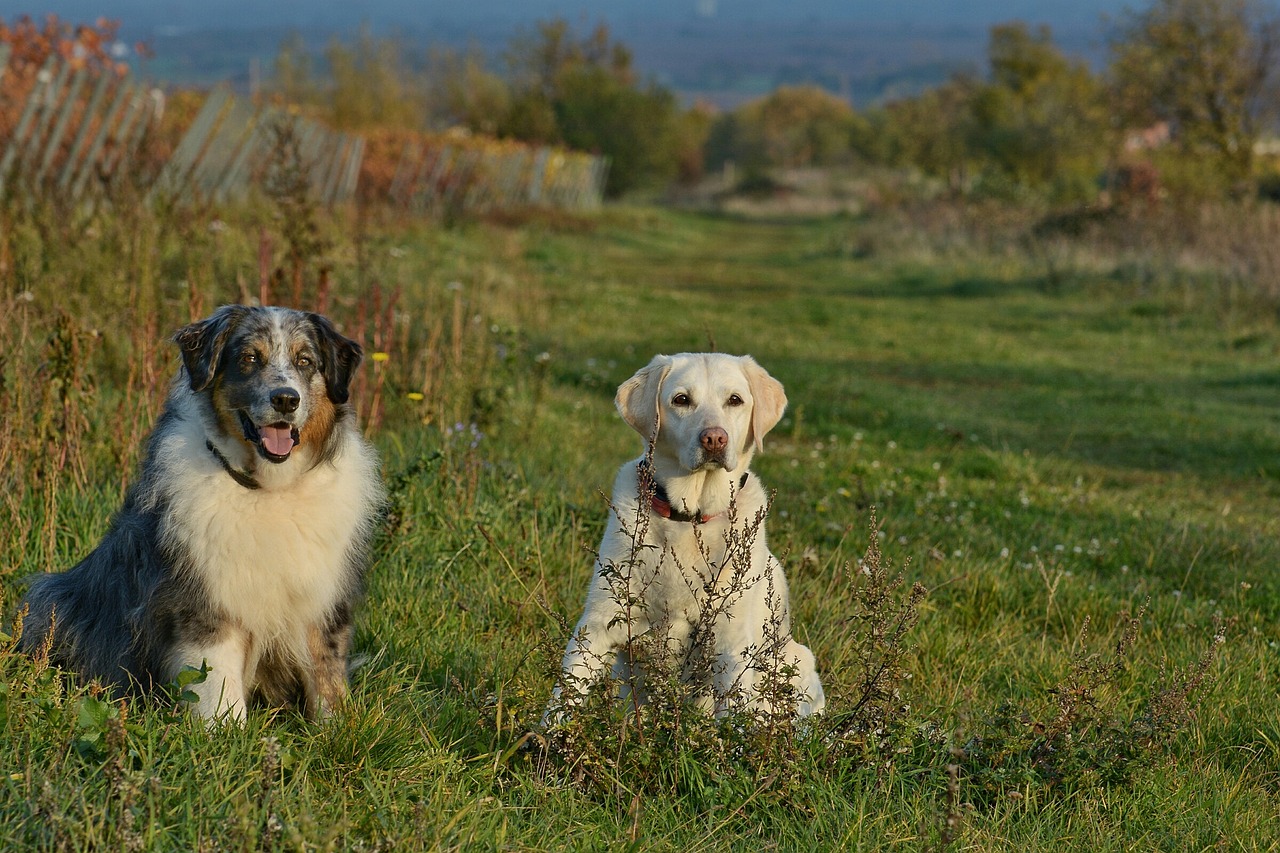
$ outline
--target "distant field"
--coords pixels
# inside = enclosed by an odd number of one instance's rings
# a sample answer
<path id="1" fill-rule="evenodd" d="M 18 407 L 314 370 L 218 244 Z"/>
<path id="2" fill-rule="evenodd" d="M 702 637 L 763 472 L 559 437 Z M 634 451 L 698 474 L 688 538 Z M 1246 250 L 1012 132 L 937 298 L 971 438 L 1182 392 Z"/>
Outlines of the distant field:
<path id="1" fill-rule="evenodd" d="M 597 222 L 534 220 L 519 227 L 477 223 L 446 231 L 378 224 L 359 247 L 337 242 L 335 299 L 349 328 L 367 282 L 402 289 L 386 366 L 366 365 L 365 405 L 376 386 L 393 518 L 379 539 L 356 644 L 362 658 L 349 707 L 324 726 L 260 712 L 241 730 L 207 732 L 186 717 L 135 705 L 115 724 L 112 709 L 8 654 L 0 668 L 0 841 L 6 848 L 287 849 L 807 850 L 812 849 L 1267 850 L 1280 842 L 1280 332 L 1271 318 L 1225 319 L 1216 298 L 1137 279 L 1102 257 L 1060 282 L 1018 253 L 926 241 L 874 217 L 758 222 L 641 208 L 607 210 Z M 889 755 L 865 762 L 836 742 L 798 736 L 790 768 L 758 768 L 733 738 L 657 748 L 606 787 L 574 784 L 574 768 L 544 763 L 523 737 L 540 717 L 566 627 L 578 614 L 606 511 L 600 492 L 640 443 L 613 411 L 613 390 L 656 352 L 711 349 L 751 354 L 786 386 L 791 407 L 753 467 L 777 495 L 768 535 L 789 570 L 798 636 L 812 648 L 833 694 L 831 717 L 849 714 L 862 635 L 851 598 L 874 509 L 885 559 L 930 590 L 904 646 L 903 716 Z M 195 288 L 207 309 L 254 279 L 254 227 L 233 223 L 224 238 L 189 224 L 185 242 L 141 229 L 118 274 L 85 246 L 45 252 L 43 265 L 22 266 L 41 237 L 33 227 L 11 242 L 6 311 L 13 349 L 0 399 L 33 399 L 59 305 L 106 330 L 107 342 L 86 345 L 82 467 L 43 487 L 48 460 L 29 450 L 8 471 L 3 588 L 9 610 L 27 573 L 66 566 L 102 535 L 132 458 L 117 418 L 135 375 L 112 297 L 93 298 L 94 284 L 141 275 L 162 317 L 180 317 Z M 1134 647 L 1095 692 L 1059 757 L 1018 750 L 1060 722 L 1073 672 L 1096 672 L 1145 606 Z M 1187 724 L 1144 729 L 1149 700 L 1214 651 Z M 431 355 L 431 328 L 446 368 L 401 364 L 402 353 Z M 410 399 L 434 375 L 427 401 Z"/>

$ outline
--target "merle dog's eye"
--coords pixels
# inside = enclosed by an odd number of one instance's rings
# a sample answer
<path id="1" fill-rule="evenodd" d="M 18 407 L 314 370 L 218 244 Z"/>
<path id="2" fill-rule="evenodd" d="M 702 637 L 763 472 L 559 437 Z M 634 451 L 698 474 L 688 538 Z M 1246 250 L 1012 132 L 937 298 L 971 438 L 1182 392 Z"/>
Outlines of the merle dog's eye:
<path id="1" fill-rule="evenodd" d="M 243 352 L 240 356 L 240 363 L 246 367 L 258 364 L 260 360 L 258 353 L 251 350 Z"/>
<path id="2" fill-rule="evenodd" d="M 314 363 L 312 358 L 309 355 L 301 354 L 295 358 L 295 366 L 301 368 L 311 367 Z"/>
<path id="3" fill-rule="evenodd" d="M 736 394 L 731 394 L 726 404 L 733 407 L 744 405 L 744 401 L 740 395 Z"/>
<path id="4" fill-rule="evenodd" d="M 685 407 L 691 405 L 691 399 L 686 393 L 678 393 L 672 399 L 672 405 L 679 407 Z"/>

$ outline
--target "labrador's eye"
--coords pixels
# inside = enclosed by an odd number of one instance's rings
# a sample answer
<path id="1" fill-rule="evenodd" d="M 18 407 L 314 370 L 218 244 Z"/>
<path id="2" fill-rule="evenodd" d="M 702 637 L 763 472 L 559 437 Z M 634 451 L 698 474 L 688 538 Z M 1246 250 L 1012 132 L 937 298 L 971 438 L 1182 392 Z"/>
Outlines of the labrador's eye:
<path id="1" fill-rule="evenodd" d="M 728 398 L 727 405 L 733 407 L 740 406 L 744 404 L 742 397 L 737 394 L 733 394 Z"/>
<path id="2" fill-rule="evenodd" d="M 672 399 L 672 405 L 679 407 L 688 407 L 691 403 L 691 399 L 686 393 L 678 393 Z"/>

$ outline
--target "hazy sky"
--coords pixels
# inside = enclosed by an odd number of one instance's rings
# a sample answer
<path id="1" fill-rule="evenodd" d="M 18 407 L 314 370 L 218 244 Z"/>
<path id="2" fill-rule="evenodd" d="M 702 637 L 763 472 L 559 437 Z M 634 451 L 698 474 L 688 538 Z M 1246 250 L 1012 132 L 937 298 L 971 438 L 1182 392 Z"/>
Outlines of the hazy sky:
<path id="1" fill-rule="evenodd" d="M 26 13 L 41 15 L 53 11 L 73 21 L 90 20 L 102 16 L 120 20 L 130 27 L 256 28 L 266 26 L 296 26 L 345 27 L 367 21 L 375 26 L 429 27 L 434 23 L 464 24 L 476 22 L 524 21 L 558 15 L 572 19 L 605 20 L 620 23 L 645 19 L 730 18 L 764 20 L 806 19 L 984 27 L 994 22 L 1016 19 L 1060 25 L 1088 25 L 1135 4 L 1117 0 L 1080 0 L 1049 2 L 1045 0 L 848 0 L 516 0 L 447 0 L 270 0 L 30 0 L 7 0 L 5 17 Z"/>

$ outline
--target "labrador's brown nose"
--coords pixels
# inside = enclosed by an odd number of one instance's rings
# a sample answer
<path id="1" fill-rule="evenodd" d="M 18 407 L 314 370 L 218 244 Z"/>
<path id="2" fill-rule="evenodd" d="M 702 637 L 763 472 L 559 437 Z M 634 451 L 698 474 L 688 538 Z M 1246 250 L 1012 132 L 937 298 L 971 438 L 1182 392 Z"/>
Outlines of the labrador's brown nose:
<path id="1" fill-rule="evenodd" d="M 699 435 L 700 445 L 710 454 L 717 457 L 722 455 L 728 444 L 728 435 L 725 429 L 718 427 L 711 427 L 701 431 Z"/>

